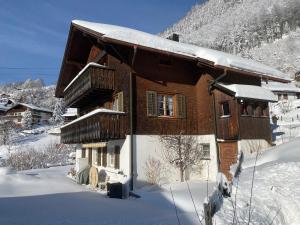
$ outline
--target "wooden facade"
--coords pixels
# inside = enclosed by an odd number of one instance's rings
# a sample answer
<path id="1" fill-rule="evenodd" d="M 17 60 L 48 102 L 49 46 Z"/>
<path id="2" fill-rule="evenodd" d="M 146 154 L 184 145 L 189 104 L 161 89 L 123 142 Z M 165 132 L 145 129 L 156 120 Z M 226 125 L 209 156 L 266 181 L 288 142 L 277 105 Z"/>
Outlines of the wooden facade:
<path id="1" fill-rule="evenodd" d="M 256 74 L 235 70 L 227 70 L 221 69 L 204 62 L 199 62 L 183 56 L 174 55 L 152 49 L 147 49 L 117 41 L 101 41 L 97 33 L 80 27 L 71 26 L 69 38 L 64 57 L 56 92 L 56 97 L 64 97 L 68 106 L 79 107 L 79 117 L 99 108 L 116 109 L 116 99 L 122 96 L 121 111 L 125 114 L 98 114 L 63 127 L 61 132 L 62 142 L 67 144 L 84 143 L 91 143 L 125 138 L 128 134 L 143 135 L 183 134 L 194 135 L 215 135 L 219 146 L 221 165 L 221 170 L 228 171 L 228 165 L 236 161 L 237 147 L 237 142 L 242 139 L 262 139 L 271 142 L 271 134 L 268 114 L 260 115 L 243 115 L 242 110 L 242 102 L 223 90 L 214 88 L 213 82 L 226 71 L 226 75 L 219 81 L 228 84 L 244 84 L 261 86 L 261 77 Z M 90 68 L 70 85 L 75 76 L 91 61 L 105 66 L 107 68 Z M 228 113 L 224 115 L 224 106 L 221 105 L 226 102 Z M 153 93 L 152 97 L 148 98 L 148 92 Z M 180 98 L 185 100 L 179 103 Z M 151 111 L 149 108 L 151 98 Z M 181 110 L 181 115 L 177 114 Z"/>

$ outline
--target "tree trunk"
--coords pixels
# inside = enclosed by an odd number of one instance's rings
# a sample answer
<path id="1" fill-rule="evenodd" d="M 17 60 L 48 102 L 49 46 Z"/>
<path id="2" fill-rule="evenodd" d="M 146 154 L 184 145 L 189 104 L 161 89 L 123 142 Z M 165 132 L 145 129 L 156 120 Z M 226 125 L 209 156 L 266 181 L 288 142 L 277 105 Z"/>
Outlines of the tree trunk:
<path id="1" fill-rule="evenodd" d="M 180 178 L 181 182 L 184 182 L 184 173 L 183 162 L 180 162 Z"/>

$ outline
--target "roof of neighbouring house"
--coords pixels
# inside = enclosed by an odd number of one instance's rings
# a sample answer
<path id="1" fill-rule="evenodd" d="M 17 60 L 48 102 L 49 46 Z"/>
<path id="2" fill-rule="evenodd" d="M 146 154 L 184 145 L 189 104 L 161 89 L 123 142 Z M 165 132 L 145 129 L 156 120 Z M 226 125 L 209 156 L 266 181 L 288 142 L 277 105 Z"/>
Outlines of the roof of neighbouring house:
<path id="1" fill-rule="evenodd" d="M 66 117 L 74 117 L 78 115 L 78 111 L 77 108 L 68 108 L 66 112 L 67 113 L 65 113 L 61 116 Z"/>
<path id="2" fill-rule="evenodd" d="M 39 111 L 51 113 L 53 112 L 52 110 L 36 106 L 31 104 L 22 103 L 18 103 L 16 104 L 10 108 L 8 109 L 12 109 L 20 105 L 25 107 L 28 108 Z"/>
<path id="3" fill-rule="evenodd" d="M 2 104 L 0 104 L 0 111 L 4 111 L 5 112 L 9 109 L 11 108 L 9 107 L 8 107 Z"/>
<path id="4" fill-rule="evenodd" d="M 269 82 L 266 84 L 267 83 L 262 83 L 262 86 L 265 88 L 270 90 L 274 92 L 285 92 L 296 93 L 300 93 L 300 88 L 299 88 L 294 84 L 296 83 L 287 83 L 273 82 Z"/>
<path id="5" fill-rule="evenodd" d="M 78 20 L 73 20 L 72 25 L 83 28 L 99 35 L 100 35 L 103 40 L 110 40 L 135 45 L 149 49 L 157 50 L 184 56 L 201 61 L 210 62 L 214 67 L 229 68 L 256 74 L 267 77 L 281 79 L 286 81 L 290 81 L 290 79 L 286 78 L 286 74 L 278 70 L 262 64 L 258 62 L 215 50 L 196 46 L 194 45 L 177 42 L 155 35 L 132 29 L 124 27 Z"/>
<path id="6" fill-rule="evenodd" d="M 235 95 L 234 96 L 234 97 L 244 99 L 253 99 L 266 101 L 275 102 L 277 101 L 277 98 L 271 91 L 259 86 L 250 85 L 234 84 L 227 84 L 219 83 L 218 82 L 217 87 L 221 87 L 219 88 L 227 90 Z"/>

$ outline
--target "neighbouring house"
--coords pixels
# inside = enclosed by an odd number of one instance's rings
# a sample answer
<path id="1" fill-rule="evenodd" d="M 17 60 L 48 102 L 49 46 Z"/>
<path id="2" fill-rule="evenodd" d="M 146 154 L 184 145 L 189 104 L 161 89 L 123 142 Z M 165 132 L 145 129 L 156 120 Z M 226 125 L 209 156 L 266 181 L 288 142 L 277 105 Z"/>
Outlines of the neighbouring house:
<path id="1" fill-rule="evenodd" d="M 286 83 L 290 82 L 280 71 L 249 60 L 221 52 L 178 42 L 135 30 L 118 26 L 76 20 L 71 23 L 68 40 L 56 89 L 56 97 L 64 98 L 67 107 L 78 107 L 78 118 L 61 127 L 61 142 L 67 144 L 77 144 L 82 149 L 77 151 L 76 167 L 77 171 L 89 164 L 103 170 L 113 179 L 121 179 L 124 175 L 131 179 L 131 187 L 140 185 L 147 180 L 145 165 L 148 159 L 152 157 L 166 165 L 166 181 L 173 181 L 179 178 L 179 172 L 172 167 L 168 167 L 162 155 L 163 147 L 160 141 L 160 135 L 194 135 L 206 153 L 206 160 L 201 169 L 190 168 L 189 173 L 190 179 L 207 179 L 214 180 L 218 171 L 222 171 L 230 178 L 229 169 L 231 164 L 236 162 L 238 152 L 242 150 L 246 151 L 253 145 L 269 146 L 271 142 L 271 133 L 268 103 L 277 101 L 276 96 L 270 91 L 261 87 L 261 80 L 268 80 Z"/>
<path id="2" fill-rule="evenodd" d="M 296 72 L 295 75 L 295 80 L 300 81 L 300 70 Z"/>
<path id="3" fill-rule="evenodd" d="M 70 122 L 76 119 L 77 119 L 78 115 L 77 108 L 67 108 L 66 113 L 65 113 L 61 116 L 64 118 L 64 122 L 65 124 Z"/>
<path id="4" fill-rule="evenodd" d="M 7 120 L 14 122 L 18 127 L 22 127 L 22 117 L 25 111 L 29 110 L 30 112 L 31 110 L 32 120 L 32 125 L 46 123 L 48 123 L 48 121 L 52 116 L 52 112 L 51 110 L 39 107 L 29 104 L 21 103 L 17 103 L 12 107 L 7 110 L 4 118 Z"/>
<path id="5" fill-rule="evenodd" d="M 0 117 L 5 115 L 7 110 L 10 108 L 4 104 L 0 104 Z"/>
<path id="6" fill-rule="evenodd" d="M 264 88 L 268 89 L 274 93 L 278 98 L 278 101 L 300 99 L 300 88 L 296 86 L 297 85 L 293 82 L 289 83 L 271 82 L 263 82 L 262 85 Z"/>

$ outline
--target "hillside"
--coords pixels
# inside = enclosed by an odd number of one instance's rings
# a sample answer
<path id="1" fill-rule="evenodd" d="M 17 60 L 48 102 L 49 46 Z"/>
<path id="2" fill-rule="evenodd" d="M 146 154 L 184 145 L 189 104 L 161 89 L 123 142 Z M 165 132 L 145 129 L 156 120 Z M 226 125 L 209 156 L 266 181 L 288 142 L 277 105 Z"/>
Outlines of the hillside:
<path id="1" fill-rule="evenodd" d="M 38 79 L 34 80 L 29 79 L 23 82 L 19 82 L 4 84 L 0 85 L 0 94 L 4 94 L 9 95 L 11 100 L 15 102 L 19 102 L 31 104 L 41 107 L 46 108 L 53 110 L 57 101 L 59 100 L 54 97 L 55 87 L 55 85 L 45 86 L 42 80 Z"/>
<path id="2" fill-rule="evenodd" d="M 293 76 L 300 68 L 300 6 L 300 0 L 278 0 L 274 1 L 270 0 L 211 0 L 203 4 L 198 4 L 194 6 L 186 16 L 159 35 L 166 37 L 177 32 L 180 36 L 180 41 L 197 45 L 211 48 L 251 58 L 286 72 L 289 76 Z"/>

